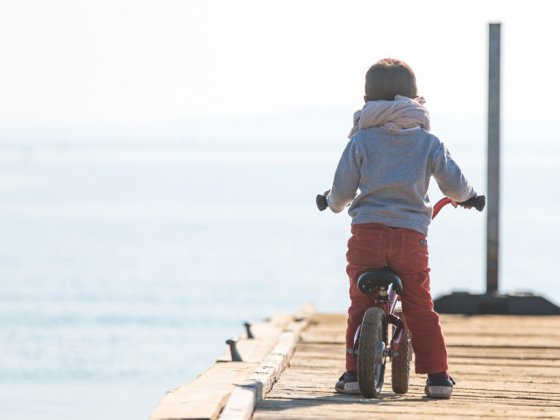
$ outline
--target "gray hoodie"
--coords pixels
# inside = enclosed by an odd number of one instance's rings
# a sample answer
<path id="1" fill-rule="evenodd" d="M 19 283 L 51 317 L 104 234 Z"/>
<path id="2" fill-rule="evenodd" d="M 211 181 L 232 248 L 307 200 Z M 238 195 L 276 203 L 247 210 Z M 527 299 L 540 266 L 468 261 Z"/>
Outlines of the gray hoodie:
<path id="1" fill-rule="evenodd" d="M 396 131 L 378 127 L 371 127 L 357 132 L 349 141 L 343 153 L 337 168 L 331 192 L 327 198 L 330 209 L 336 213 L 340 212 L 352 201 L 348 214 L 352 217 L 352 224 L 377 223 L 392 227 L 411 228 L 427 236 L 432 213 L 432 206 L 428 194 L 428 186 L 432 175 L 445 196 L 460 202 L 467 200 L 476 194 L 445 146 L 437 137 L 422 129 Z"/>

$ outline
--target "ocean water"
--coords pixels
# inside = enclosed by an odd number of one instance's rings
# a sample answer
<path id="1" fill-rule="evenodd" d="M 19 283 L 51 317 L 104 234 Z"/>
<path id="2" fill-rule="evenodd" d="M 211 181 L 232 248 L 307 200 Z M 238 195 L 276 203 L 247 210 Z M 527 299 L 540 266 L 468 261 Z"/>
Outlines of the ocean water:
<path id="1" fill-rule="evenodd" d="M 319 213 L 314 205 L 315 195 L 329 188 L 344 142 L 193 142 L 126 142 L 47 141 L 33 143 L 3 142 L 0 147 L 0 400 L 3 419 L 146 419 L 165 393 L 189 381 L 211 366 L 225 348 L 224 340 L 241 332 L 244 320 L 260 320 L 280 311 L 293 313 L 302 302 L 314 301 L 318 311 L 344 313 L 348 306 L 345 256 L 350 220 L 346 214 Z M 560 304 L 560 288 L 555 263 L 559 249 L 558 188 L 560 149 L 551 138 L 539 142 L 513 141 L 504 148 L 503 162 L 501 284 L 502 291 L 533 290 Z M 433 297 L 454 290 L 484 291 L 485 264 L 485 214 L 446 207 L 429 230 Z M 485 193 L 484 142 L 470 142 L 460 137 L 447 143 L 479 193 Z M 430 192 L 433 202 L 441 197 L 434 182 Z"/>

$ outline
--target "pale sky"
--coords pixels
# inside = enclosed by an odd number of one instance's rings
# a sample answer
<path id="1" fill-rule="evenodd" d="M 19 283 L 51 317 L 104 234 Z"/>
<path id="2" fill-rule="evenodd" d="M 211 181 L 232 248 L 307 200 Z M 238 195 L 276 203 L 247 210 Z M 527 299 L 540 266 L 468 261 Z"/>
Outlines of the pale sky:
<path id="1" fill-rule="evenodd" d="M 302 1 L 74 1 L 45 1 L 5 0 L 0 3 L 0 123 L 13 128 L 35 123 L 56 126 L 88 124 L 126 124 L 130 126 L 205 118 L 250 118 L 340 111 L 345 121 L 361 106 L 365 71 L 377 60 L 389 56 L 405 60 L 416 73 L 419 89 L 432 115 L 482 119 L 486 112 L 488 22 L 502 22 L 503 116 L 508 119 L 551 124 L 558 111 L 560 54 L 559 2 L 553 1 Z"/>

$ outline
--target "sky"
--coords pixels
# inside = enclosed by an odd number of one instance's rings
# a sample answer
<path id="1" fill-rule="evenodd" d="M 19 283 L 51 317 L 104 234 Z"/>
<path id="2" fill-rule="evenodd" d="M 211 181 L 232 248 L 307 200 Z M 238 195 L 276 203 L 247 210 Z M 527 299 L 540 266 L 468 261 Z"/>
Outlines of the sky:
<path id="1" fill-rule="evenodd" d="M 311 132 L 318 124 L 337 134 L 346 133 L 353 112 L 362 106 L 364 75 L 369 66 L 385 56 L 405 60 L 417 74 L 419 93 L 425 97 L 434 122 L 456 120 L 484 120 L 487 100 L 488 22 L 501 22 L 503 48 L 502 101 L 504 121 L 525 121 L 528 125 L 555 118 L 560 87 L 556 74 L 560 63 L 558 18 L 560 3 L 552 1 L 339 1 L 97 1 L 93 2 L 5 0 L 0 3 L 0 124 L 5 128 L 0 140 L 31 137 L 46 138 L 54 134 L 78 138 L 92 136 L 119 138 L 150 137 L 173 138 L 195 133 L 212 131 L 234 122 L 237 134 L 271 124 L 281 125 L 286 133 Z"/>

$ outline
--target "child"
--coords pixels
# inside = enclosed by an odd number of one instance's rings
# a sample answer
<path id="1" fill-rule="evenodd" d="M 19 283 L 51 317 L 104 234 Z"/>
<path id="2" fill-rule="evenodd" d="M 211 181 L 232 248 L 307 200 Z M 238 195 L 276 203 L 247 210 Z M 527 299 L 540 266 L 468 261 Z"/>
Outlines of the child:
<path id="1" fill-rule="evenodd" d="M 404 319 L 407 325 L 416 357 L 415 366 L 416 374 L 428 374 L 425 393 L 432 398 L 450 398 L 454 383 L 448 373 L 447 354 L 438 314 L 434 312 L 430 292 L 427 235 L 432 213 L 432 205 L 428 196 L 428 185 L 432 175 L 442 192 L 453 200 L 453 206 L 477 195 L 442 142 L 430 132 L 429 112 L 422 106 L 425 102 L 417 93 L 415 75 L 408 65 L 397 59 L 384 59 L 371 66 L 366 75 L 364 108 L 354 114 L 354 125 L 336 171 L 332 188 L 326 200 L 332 212 L 339 213 L 351 202 L 348 213 L 352 218 L 351 237 L 348 243 L 347 271 L 350 281 L 350 305 L 346 337 L 347 349 L 353 349 L 355 333 L 363 318 L 365 311 L 374 304 L 376 296 L 361 294 L 356 283 L 363 273 L 390 267 L 403 282 L 403 290 L 401 296 Z M 359 394 L 357 379 L 357 361 L 347 352 L 346 359 L 346 370 L 335 386 L 336 392 Z"/>

